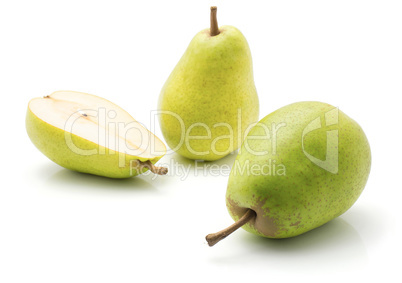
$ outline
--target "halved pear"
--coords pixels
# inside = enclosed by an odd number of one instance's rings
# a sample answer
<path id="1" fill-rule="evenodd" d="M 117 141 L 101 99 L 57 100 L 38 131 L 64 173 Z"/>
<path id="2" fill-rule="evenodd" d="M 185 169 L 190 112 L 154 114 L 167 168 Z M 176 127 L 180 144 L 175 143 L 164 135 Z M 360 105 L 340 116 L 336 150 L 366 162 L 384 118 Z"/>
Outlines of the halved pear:
<path id="1" fill-rule="evenodd" d="M 61 166 L 75 171 L 114 178 L 125 178 L 134 176 L 142 173 L 149 169 L 154 173 L 163 175 L 167 173 L 167 168 L 153 166 L 166 152 L 166 147 L 164 143 L 133 118 L 123 109 L 109 101 L 94 95 L 79 92 L 67 91 L 58 91 L 42 98 L 34 98 L 29 102 L 26 120 L 26 129 L 31 140 L 38 149 L 50 159 Z"/>

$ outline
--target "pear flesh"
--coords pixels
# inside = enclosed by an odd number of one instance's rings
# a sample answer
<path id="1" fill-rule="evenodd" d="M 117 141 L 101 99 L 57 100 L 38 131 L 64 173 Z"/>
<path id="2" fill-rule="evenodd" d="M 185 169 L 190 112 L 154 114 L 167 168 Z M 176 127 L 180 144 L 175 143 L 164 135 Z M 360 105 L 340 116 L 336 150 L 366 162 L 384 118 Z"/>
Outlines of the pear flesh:
<path id="1" fill-rule="evenodd" d="M 34 98 L 29 102 L 26 120 L 26 129 L 31 140 L 38 149 L 54 162 L 66 168 L 76 171 L 114 178 L 126 178 L 140 174 L 150 169 L 158 174 L 167 174 L 166 169 L 153 166 L 166 152 L 166 147 L 162 142 L 120 107 L 105 99 L 85 93 L 69 91 L 58 91 L 42 98 Z"/>
<path id="2" fill-rule="evenodd" d="M 244 133 L 251 124 L 258 121 L 259 109 L 258 97 L 254 83 L 251 53 L 247 41 L 243 35 L 237 28 L 230 26 L 223 26 L 217 29 L 216 12 L 216 7 L 211 7 L 211 28 L 200 31 L 192 40 L 184 54 L 168 78 L 161 91 L 157 108 L 162 112 L 159 117 L 162 133 L 169 147 L 181 155 L 190 159 L 211 161 L 219 159 L 239 148 L 244 137 Z"/>
<path id="3" fill-rule="evenodd" d="M 353 120 L 337 108 L 321 102 L 299 102 L 284 107 L 266 116 L 250 131 L 244 142 L 230 173 L 226 196 L 226 205 L 231 216 L 237 223 L 217 233 L 208 235 L 207 240 L 211 246 L 240 227 L 251 233 L 268 238 L 285 238 L 297 236 L 322 225 L 346 212 L 356 201 L 365 187 L 371 167 L 371 155 L 369 143 L 361 127 Z"/>

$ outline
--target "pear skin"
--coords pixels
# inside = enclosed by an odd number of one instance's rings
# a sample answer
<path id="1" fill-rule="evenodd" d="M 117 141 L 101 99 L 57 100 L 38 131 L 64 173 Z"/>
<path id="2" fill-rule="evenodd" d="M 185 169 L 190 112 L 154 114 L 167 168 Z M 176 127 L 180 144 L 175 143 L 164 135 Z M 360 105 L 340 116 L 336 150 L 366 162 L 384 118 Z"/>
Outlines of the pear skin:
<path id="1" fill-rule="evenodd" d="M 259 113 L 259 103 L 253 77 L 252 59 L 248 44 L 242 33 L 233 26 L 223 26 L 218 29 L 216 19 L 216 9 L 211 9 L 211 28 L 200 31 L 192 40 L 184 54 L 168 78 L 161 91 L 157 108 L 162 111 L 159 117 L 161 129 L 166 142 L 174 151 L 190 159 L 213 161 L 219 159 L 239 148 L 244 137 L 244 132 L 250 124 L 258 121 Z"/>
<path id="2" fill-rule="evenodd" d="M 257 235 L 269 238 L 287 238 L 297 236 L 322 225 L 346 212 L 356 201 L 362 192 L 368 179 L 371 165 L 371 155 L 369 143 L 361 127 L 352 119 L 337 108 L 325 103 L 317 102 L 299 102 L 284 107 L 263 118 L 249 133 L 244 142 L 230 173 L 226 196 L 226 203 L 229 213 L 235 221 L 241 220 L 241 225 L 235 225 L 231 229 L 208 235 L 207 239 L 212 245 L 241 226 L 247 231 Z"/>

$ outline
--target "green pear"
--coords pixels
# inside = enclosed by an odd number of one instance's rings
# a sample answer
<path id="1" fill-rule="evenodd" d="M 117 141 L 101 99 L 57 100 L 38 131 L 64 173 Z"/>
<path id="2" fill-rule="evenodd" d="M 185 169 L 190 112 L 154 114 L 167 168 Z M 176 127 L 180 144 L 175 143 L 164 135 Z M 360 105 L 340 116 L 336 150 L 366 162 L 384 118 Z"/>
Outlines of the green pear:
<path id="1" fill-rule="evenodd" d="M 181 155 L 190 159 L 211 161 L 219 159 L 239 148 L 244 137 L 243 134 L 249 125 L 258 121 L 259 113 L 259 102 L 253 78 L 252 60 L 250 51 L 247 41 L 239 30 L 231 26 L 223 26 L 218 29 L 216 17 L 216 7 L 211 7 L 211 28 L 200 31 L 192 40 L 184 54 L 168 78 L 161 91 L 158 104 L 160 124 L 163 135 L 169 147 Z"/>
<path id="2" fill-rule="evenodd" d="M 34 98 L 29 102 L 26 120 L 26 129 L 31 140 L 38 149 L 51 160 L 63 167 L 76 171 L 113 178 L 126 178 L 140 174 L 149 169 L 156 174 L 167 174 L 167 168 L 153 166 L 166 152 L 166 148 L 164 144 L 125 111 L 109 101 L 96 96 L 84 93 L 68 91 L 59 91 L 42 98 Z"/>
<path id="3" fill-rule="evenodd" d="M 208 235 L 207 240 L 211 246 L 241 226 L 247 231 L 260 236 L 271 238 L 287 238 L 299 235 L 322 225 L 346 212 L 356 201 L 364 188 L 369 175 L 371 164 L 371 155 L 368 141 L 360 126 L 337 108 L 321 102 L 299 102 L 284 107 L 268 115 L 252 128 L 244 141 L 230 174 L 226 196 L 226 202 L 229 213 L 236 222 L 232 226 L 217 233 Z"/>

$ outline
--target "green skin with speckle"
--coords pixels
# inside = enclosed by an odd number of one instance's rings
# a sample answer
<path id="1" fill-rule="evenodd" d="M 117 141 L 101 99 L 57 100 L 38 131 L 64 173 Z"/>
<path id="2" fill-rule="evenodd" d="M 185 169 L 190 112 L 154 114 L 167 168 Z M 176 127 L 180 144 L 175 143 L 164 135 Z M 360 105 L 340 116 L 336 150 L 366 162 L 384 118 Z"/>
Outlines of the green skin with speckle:
<path id="1" fill-rule="evenodd" d="M 102 176 L 112 178 L 129 178 L 145 172 L 149 169 L 136 167 L 136 160 L 147 161 L 148 159 L 121 153 L 108 149 L 78 136 L 67 132 L 61 129 L 47 123 L 40 119 L 28 109 L 26 119 L 26 129 L 29 136 L 34 145 L 45 155 L 50 159 L 61 166 L 74 171 Z M 76 153 L 69 148 L 65 135 L 69 135 L 74 146 L 82 150 L 90 151 L 91 150 L 96 150 L 97 154 L 84 155 Z M 151 159 L 151 163 L 156 163 L 162 156 Z M 121 167 L 119 161 L 121 159 L 123 164 Z"/>
<path id="2" fill-rule="evenodd" d="M 355 203 L 365 186 L 369 175 L 371 164 L 371 155 L 368 141 L 361 127 L 353 120 L 341 111 L 337 112 L 337 124 L 326 126 L 326 114 L 337 108 L 327 104 L 318 102 L 301 102 L 286 106 L 268 115 L 259 122 L 262 126 L 256 126 L 251 130 L 243 144 L 230 174 L 226 197 L 227 208 L 232 218 L 236 221 L 249 209 L 255 210 L 257 216 L 242 227 L 251 233 L 270 238 L 286 238 L 299 235 L 322 225 L 344 213 Z M 321 160 L 327 160 L 331 168 L 336 168 L 336 172 L 330 172 L 308 158 L 305 152 Z M 303 136 L 303 130 L 320 116 L 320 128 L 311 131 Z M 337 160 L 327 154 L 327 147 L 336 152 L 338 156 Z M 331 131 L 335 131 L 338 140 L 330 139 L 328 134 Z M 265 170 L 258 171 L 265 164 L 271 164 L 271 173 L 265 165 Z M 249 171 L 244 170 L 244 164 L 248 165 Z M 273 134 L 276 126 L 276 138 Z M 264 134 L 270 138 L 263 139 Z"/>
<path id="3" fill-rule="evenodd" d="M 200 32 L 193 38 L 186 51 L 167 80 L 160 94 L 158 109 L 169 113 L 164 112 L 159 116 L 162 132 L 167 143 L 170 147 L 183 156 L 191 159 L 204 160 L 216 160 L 225 156 L 239 147 L 244 137 L 243 133 L 249 125 L 258 121 L 259 105 L 253 78 L 252 62 L 251 55 L 247 41 L 238 29 L 230 26 L 222 26 L 218 35 L 210 36 L 210 30 L 206 29 Z"/>

